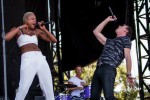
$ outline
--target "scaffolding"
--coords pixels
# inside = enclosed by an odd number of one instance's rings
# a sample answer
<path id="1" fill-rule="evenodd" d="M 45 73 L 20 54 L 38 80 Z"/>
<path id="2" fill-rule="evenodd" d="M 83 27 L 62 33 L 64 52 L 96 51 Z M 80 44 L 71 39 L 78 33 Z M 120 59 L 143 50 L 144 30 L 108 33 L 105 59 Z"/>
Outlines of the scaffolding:
<path id="1" fill-rule="evenodd" d="M 146 97 L 145 92 L 150 92 L 150 85 L 145 81 L 150 79 L 150 73 L 148 74 L 146 73 L 150 71 L 150 56 L 149 58 L 150 52 L 150 16 L 150 1 L 148 0 L 134 0 L 133 5 L 134 3 L 134 12 L 135 22 L 136 28 L 135 26 L 136 32 L 136 39 L 135 37 L 136 42 L 136 46 L 138 62 L 139 84 L 139 88 L 140 100 L 143 100 L 148 98 L 150 97 Z M 58 69 L 57 70 L 58 77 L 54 79 L 58 84 L 63 84 L 64 81 L 63 76 L 61 60 L 62 59 L 61 50 L 61 37 L 60 20 L 60 0 L 57 0 L 57 4 L 56 9 L 55 9 L 57 13 L 55 13 L 55 18 L 57 15 L 57 17 L 54 23 L 52 23 L 52 32 L 55 33 L 56 36 L 58 40 L 58 43 L 56 44 L 52 44 L 51 46 L 53 58 L 53 67 Z M 56 86 L 55 83 L 54 86 Z M 147 63 L 142 63 L 145 62 Z"/>
<path id="2" fill-rule="evenodd" d="M 136 46 L 138 61 L 139 78 L 139 88 L 140 100 L 142 100 L 150 98 L 145 95 L 146 92 L 150 92 L 150 85 L 146 82 L 148 81 L 145 81 L 150 79 L 150 72 L 149 74 L 150 68 L 150 56 L 149 58 L 150 52 L 150 15 L 149 17 L 150 11 L 149 13 L 150 9 L 150 1 L 148 0 L 134 0 L 134 10 L 135 16 L 136 32 Z"/>

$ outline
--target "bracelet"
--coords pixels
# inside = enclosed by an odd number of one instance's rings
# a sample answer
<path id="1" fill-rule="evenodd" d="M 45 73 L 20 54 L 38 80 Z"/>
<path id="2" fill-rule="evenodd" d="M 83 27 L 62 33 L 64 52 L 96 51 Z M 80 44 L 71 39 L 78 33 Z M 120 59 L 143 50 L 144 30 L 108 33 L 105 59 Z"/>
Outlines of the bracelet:
<path id="1" fill-rule="evenodd" d="M 125 75 L 128 77 L 132 76 L 131 75 L 131 72 L 130 74 Z"/>
<path id="2" fill-rule="evenodd" d="M 19 30 L 23 29 L 21 28 L 23 27 L 19 26 Z"/>

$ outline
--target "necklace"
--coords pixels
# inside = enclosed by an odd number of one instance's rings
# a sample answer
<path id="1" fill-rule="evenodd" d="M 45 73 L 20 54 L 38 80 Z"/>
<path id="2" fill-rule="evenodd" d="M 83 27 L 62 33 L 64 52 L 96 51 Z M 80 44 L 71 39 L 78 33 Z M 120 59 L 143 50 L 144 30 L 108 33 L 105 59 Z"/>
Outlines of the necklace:
<path id="1" fill-rule="evenodd" d="M 28 33 L 27 34 L 31 36 L 34 35 L 35 35 L 35 30 L 33 31 L 28 31 Z"/>

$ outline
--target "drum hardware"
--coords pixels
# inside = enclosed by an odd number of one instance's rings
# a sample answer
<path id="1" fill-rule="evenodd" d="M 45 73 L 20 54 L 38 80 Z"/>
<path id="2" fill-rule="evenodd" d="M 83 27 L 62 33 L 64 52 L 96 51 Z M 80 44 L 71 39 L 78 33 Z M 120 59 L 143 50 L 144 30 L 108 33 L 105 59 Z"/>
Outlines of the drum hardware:
<path id="1" fill-rule="evenodd" d="M 71 84 L 60 84 L 56 86 L 59 87 L 66 89 L 62 92 L 60 93 L 59 94 L 59 95 L 55 97 L 55 100 L 71 100 L 71 98 L 69 94 L 69 90 L 66 88 L 70 88 L 77 87 L 77 85 Z"/>
<path id="2" fill-rule="evenodd" d="M 72 88 L 77 87 L 77 85 L 71 84 L 59 84 L 61 85 L 57 85 L 57 87 L 68 88 Z"/>
<path id="3" fill-rule="evenodd" d="M 65 90 L 63 92 L 59 93 L 59 95 L 55 97 L 55 100 L 71 100 L 68 89 L 66 87 Z"/>
<path id="4" fill-rule="evenodd" d="M 85 86 L 84 89 L 84 98 L 87 100 L 90 98 L 91 94 L 91 86 L 89 85 L 90 86 Z"/>

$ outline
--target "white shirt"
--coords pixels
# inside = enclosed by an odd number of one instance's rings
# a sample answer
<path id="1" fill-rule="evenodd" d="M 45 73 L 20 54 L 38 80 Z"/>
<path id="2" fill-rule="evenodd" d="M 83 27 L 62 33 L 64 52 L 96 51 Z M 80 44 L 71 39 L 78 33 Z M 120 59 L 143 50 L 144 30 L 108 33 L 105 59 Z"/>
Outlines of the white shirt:
<path id="1" fill-rule="evenodd" d="M 69 82 L 71 82 L 75 85 L 77 85 L 77 87 L 83 87 L 84 88 L 81 84 L 81 82 L 83 82 L 87 83 L 83 80 L 82 80 L 79 78 L 75 76 L 71 77 L 68 81 Z M 84 92 L 84 90 L 75 90 L 71 91 L 71 96 L 76 96 L 80 97 L 80 93 Z"/>

